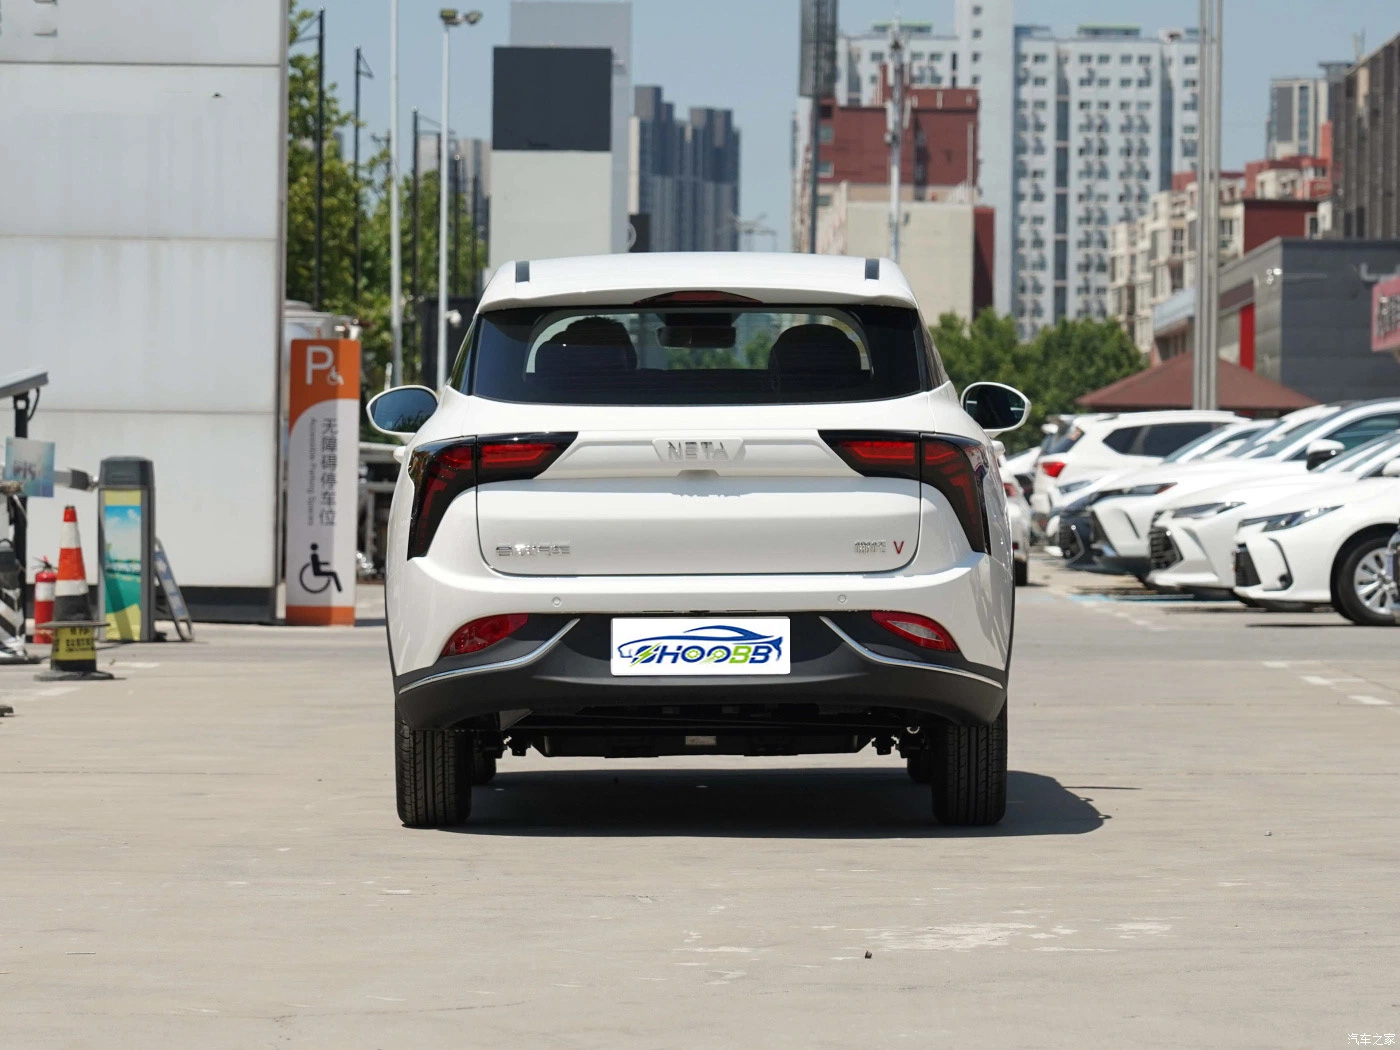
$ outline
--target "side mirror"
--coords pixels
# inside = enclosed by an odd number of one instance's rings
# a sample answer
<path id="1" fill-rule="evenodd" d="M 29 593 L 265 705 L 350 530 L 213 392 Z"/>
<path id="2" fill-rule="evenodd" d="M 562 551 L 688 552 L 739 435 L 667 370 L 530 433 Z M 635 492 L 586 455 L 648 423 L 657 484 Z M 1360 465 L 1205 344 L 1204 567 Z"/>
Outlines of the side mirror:
<path id="1" fill-rule="evenodd" d="M 382 392 L 371 399 L 366 407 L 367 416 L 372 426 L 383 433 L 395 436 L 412 437 L 434 413 L 439 405 L 437 395 L 430 389 L 420 386 L 407 386 L 393 388 Z"/>
<path id="2" fill-rule="evenodd" d="M 1395 478 L 1400 477 L 1400 458 L 1396 458 L 1386 463 L 1382 469 L 1381 474 L 1385 477 Z"/>
<path id="3" fill-rule="evenodd" d="M 1030 402 L 1021 392 L 1003 384 L 991 382 L 978 382 L 969 385 L 962 393 L 961 402 L 964 410 L 990 437 L 1016 429 L 1024 423 L 1030 412 Z"/>
<path id="4" fill-rule="evenodd" d="M 1327 439 L 1318 439 L 1310 443 L 1306 448 L 1306 466 L 1309 471 L 1313 470 L 1331 460 L 1345 450 L 1345 446 L 1341 442 Z"/>

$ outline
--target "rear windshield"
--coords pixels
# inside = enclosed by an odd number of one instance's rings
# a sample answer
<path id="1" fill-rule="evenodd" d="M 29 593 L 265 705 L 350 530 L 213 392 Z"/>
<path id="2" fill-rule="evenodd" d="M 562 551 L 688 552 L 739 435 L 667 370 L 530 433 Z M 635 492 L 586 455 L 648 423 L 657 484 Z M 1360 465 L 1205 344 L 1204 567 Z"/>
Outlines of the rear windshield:
<path id="1" fill-rule="evenodd" d="M 566 309 L 540 308 L 498 311 L 479 315 L 467 343 L 467 354 L 453 376 L 456 387 L 481 398 L 518 403 L 614 405 L 741 405 L 869 401 L 902 397 L 928 388 L 936 367 L 916 311 L 887 307 L 724 307 Z"/>

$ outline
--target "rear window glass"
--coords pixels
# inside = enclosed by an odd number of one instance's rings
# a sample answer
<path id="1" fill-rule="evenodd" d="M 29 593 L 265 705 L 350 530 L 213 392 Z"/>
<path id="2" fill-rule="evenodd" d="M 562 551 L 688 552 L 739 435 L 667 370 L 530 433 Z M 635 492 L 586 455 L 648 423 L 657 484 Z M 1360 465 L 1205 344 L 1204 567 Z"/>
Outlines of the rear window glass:
<path id="1" fill-rule="evenodd" d="M 1143 441 L 1141 454 L 1148 456 L 1165 457 L 1185 444 L 1209 433 L 1223 424 L 1206 421 L 1159 424 L 1150 427 Z"/>
<path id="2" fill-rule="evenodd" d="M 1140 434 L 1142 426 L 1120 428 L 1103 437 L 1103 444 L 1119 454 L 1127 454 Z"/>
<path id="3" fill-rule="evenodd" d="M 1084 433 L 1080 428 L 1075 427 L 1066 433 L 1049 439 L 1044 448 L 1044 454 L 1062 454 L 1068 452 L 1083 437 Z"/>
<path id="4" fill-rule="evenodd" d="M 453 379 L 457 388 L 486 399 L 523 403 L 619 405 L 734 405 L 864 401 L 896 398 L 927 389 L 930 364 L 916 311 L 889 307 L 685 307 L 505 310 L 480 315 L 469 337 L 466 357 L 459 362 Z"/>

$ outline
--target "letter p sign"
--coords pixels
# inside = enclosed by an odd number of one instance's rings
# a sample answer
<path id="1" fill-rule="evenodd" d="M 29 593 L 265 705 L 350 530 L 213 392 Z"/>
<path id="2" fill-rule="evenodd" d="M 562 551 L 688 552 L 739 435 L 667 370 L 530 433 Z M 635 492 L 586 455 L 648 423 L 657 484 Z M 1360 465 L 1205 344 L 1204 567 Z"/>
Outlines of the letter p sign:
<path id="1" fill-rule="evenodd" d="M 312 385 L 318 372 L 326 372 L 325 381 L 328 385 L 338 386 L 344 384 L 344 379 L 335 368 L 335 350 L 328 346 L 312 345 L 307 348 L 305 382 L 308 387 Z"/>

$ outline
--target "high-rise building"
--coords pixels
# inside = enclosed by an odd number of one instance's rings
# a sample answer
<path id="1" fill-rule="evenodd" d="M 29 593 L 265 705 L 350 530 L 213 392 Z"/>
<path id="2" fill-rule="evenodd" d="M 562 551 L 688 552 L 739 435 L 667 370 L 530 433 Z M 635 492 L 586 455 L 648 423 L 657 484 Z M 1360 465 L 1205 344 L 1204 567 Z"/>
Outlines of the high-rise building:
<path id="1" fill-rule="evenodd" d="M 490 246 L 491 266 L 507 260 L 627 251 L 628 123 L 631 111 L 631 3 L 512 0 L 510 11 L 510 46 L 494 50 L 492 171 L 494 176 Z"/>
<path id="2" fill-rule="evenodd" d="M 1270 104 L 1266 127 L 1266 159 L 1282 159 L 1294 156 L 1316 156 L 1324 153 L 1323 128 L 1333 118 L 1334 90 L 1344 76 L 1350 64 L 1345 62 L 1325 62 L 1320 64 L 1323 72 L 1319 77 L 1277 77 L 1270 80 Z"/>
<path id="3" fill-rule="evenodd" d="M 646 217 L 647 251 L 733 251 L 738 249 L 740 139 L 731 111 L 693 107 L 684 121 L 676 118 L 674 105 L 664 99 L 662 87 L 640 86 L 634 90 L 634 114 L 631 121 L 630 151 L 629 212 Z"/>
<path id="4" fill-rule="evenodd" d="M 1067 37 L 1044 27 L 1016 25 L 1012 0 L 956 0 L 954 32 L 942 35 L 927 23 L 904 24 L 911 86 L 972 88 L 978 92 L 977 197 L 995 213 L 993 297 L 997 309 L 1014 315 L 1023 336 L 1065 317 L 1109 315 L 1109 230 L 1113 223 L 1137 219 L 1153 194 L 1170 187 L 1173 172 L 1195 169 L 1198 146 L 1197 42 L 1195 29 L 1170 29 L 1148 37 L 1137 27 L 1084 25 Z M 869 106 L 881 101 L 889 47 L 888 26 L 876 25 L 869 33 L 844 35 L 838 48 L 837 100 L 843 104 Z M 799 106 L 794 149 L 795 191 L 807 149 L 805 119 Z"/>
<path id="5" fill-rule="evenodd" d="M 1361 60 L 1346 73 L 1338 92 L 1333 121 L 1331 235 L 1349 238 L 1400 238 L 1400 198 L 1396 197 L 1400 181 L 1400 36 L 1395 37 Z"/>

